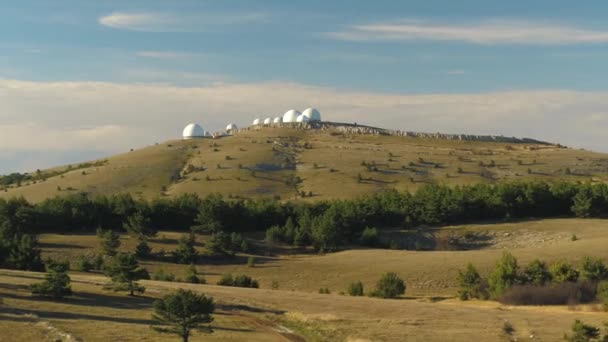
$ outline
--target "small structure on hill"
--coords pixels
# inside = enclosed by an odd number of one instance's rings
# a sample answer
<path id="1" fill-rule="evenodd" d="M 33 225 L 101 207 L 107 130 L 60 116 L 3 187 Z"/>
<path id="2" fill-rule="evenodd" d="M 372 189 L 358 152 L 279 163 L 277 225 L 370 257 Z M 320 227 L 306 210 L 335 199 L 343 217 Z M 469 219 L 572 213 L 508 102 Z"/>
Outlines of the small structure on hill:
<path id="1" fill-rule="evenodd" d="M 257 118 L 253 120 L 253 125 L 255 126 L 260 124 L 260 120 L 261 119 Z"/>
<path id="2" fill-rule="evenodd" d="M 269 118 L 264 119 L 263 124 L 266 125 L 270 125 L 272 123 L 272 119 L 268 117 Z"/>
<path id="3" fill-rule="evenodd" d="M 198 124 L 194 123 L 189 123 L 184 129 L 182 134 L 183 138 L 184 139 L 188 139 L 201 138 L 205 136 L 205 132 L 203 128 Z"/>
<path id="4" fill-rule="evenodd" d="M 300 123 L 304 122 L 308 122 L 312 120 L 307 116 L 303 114 L 302 114 L 297 117 L 296 122 Z"/>
<path id="5" fill-rule="evenodd" d="M 321 115 L 319 111 L 317 109 L 313 108 L 306 108 L 301 114 L 309 118 L 309 121 L 321 121 Z"/>
<path id="6" fill-rule="evenodd" d="M 282 122 L 282 117 L 275 117 L 273 121 L 273 123 L 277 124 Z"/>
<path id="7" fill-rule="evenodd" d="M 291 109 L 284 114 L 282 119 L 283 123 L 293 123 L 297 122 L 297 118 L 302 114 L 298 111 L 293 109 Z"/>

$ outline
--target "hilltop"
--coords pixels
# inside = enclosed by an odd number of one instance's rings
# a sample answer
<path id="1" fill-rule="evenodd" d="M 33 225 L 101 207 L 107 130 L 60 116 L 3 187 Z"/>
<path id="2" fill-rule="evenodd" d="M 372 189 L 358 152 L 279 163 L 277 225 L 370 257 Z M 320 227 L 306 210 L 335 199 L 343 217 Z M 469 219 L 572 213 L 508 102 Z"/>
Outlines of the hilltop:
<path id="1" fill-rule="evenodd" d="M 168 141 L 99 160 L 42 170 L 30 174 L 30 179 L 1 186 L 0 197 L 23 196 L 30 201 L 39 201 L 53 196 L 84 192 L 94 195 L 128 192 L 138 198 L 149 199 L 174 196 L 186 193 L 208 194 L 220 193 L 227 197 L 240 198 L 274 198 L 310 201 L 356 197 L 386 189 L 414 191 L 425 184 L 439 184 L 458 185 L 534 179 L 547 181 L 562 180 L 604 182 L 608 168 L 608 154 L 571 149 L 530 139 L 518 139 L 501 137 L 404 133 L 362 126 L 344 125 L 335 126 L 325 124 L 315 129 L 300 129 L 282 126 L 241 129 L 233 135 L 214 138 Z"/>

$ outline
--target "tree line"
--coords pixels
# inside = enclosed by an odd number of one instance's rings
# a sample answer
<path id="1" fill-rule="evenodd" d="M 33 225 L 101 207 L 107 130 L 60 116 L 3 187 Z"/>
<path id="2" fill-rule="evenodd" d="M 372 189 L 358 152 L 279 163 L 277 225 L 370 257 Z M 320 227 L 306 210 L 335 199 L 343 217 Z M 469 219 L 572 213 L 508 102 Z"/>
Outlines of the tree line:
<path id="1" fill-rule="evenodd" d="M 352 244 L 358 244 L 366 228 L 398 227 L 409 228 L 423 225 L 458 224 L 476 221 L 536 217 L 598 217 L 608 214 L 608 185 L 564 182 L 552 183 L 533 181 L 463 186 L 426 185 L 414 193 L 389 190 L 354 199 L 323 201 L 312 203 L 283 202 L 270 199 L 226 199 L 217 194 L 201 197 L 194 194 L 186 194 L 171 199 L 163 198 L 150 201 L 138 200 L 127 194 L 96 197 L 79 194 L 50 198 L 38 203 L 32 203 L 22 198 L 0 199 L 0 233 L 5 241 L 27 244 L 27 235 L 41 232 L 94 231 L 98 229 L 124 231 L 137 224 L 147 229 L 158 230 L 224 232 L 224 233 L 273 230 L 270 239 L 301 246 L 312 246 L 319 250 L 330 251 Z"/>

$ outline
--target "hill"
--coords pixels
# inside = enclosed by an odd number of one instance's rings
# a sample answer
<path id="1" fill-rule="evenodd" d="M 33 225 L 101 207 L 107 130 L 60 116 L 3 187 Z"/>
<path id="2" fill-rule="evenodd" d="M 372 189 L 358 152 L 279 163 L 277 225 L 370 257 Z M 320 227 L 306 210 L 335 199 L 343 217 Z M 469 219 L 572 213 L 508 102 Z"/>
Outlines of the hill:
<path id="1" fill-rule="evenodd" d="M 508 139 L 449 139 L 460 136 L 410 135 L 387 134 L 382 131 L 360 134 L 339 128 L 303 129 L 284 127 L 264 127 L 241 130 L 234 135 L 213 139 L 175 140 L 157 144 L 100 160 L 39 171 L 30 174 L 30 179 L 2 186 L 0 197 L 24 196 L 28 200 L 37 201 L 58 195 L 83 192 L 95 195 L 128 192 L 137 197 L 147 199 L 190 193 L 202 195 L 219 192 L 228 197 L 249 198 L 268 197 L 312 201 L 339 198 L 350 198 L 390 188 L 413 191 L 425 184 L 436 183 L 455 185 L 508 180 L 539 179 L 549 181 L 561 179 L 604 182 L 607 178 L 608 154 L 572 149 L 530 140 L 512 141 Z"/>

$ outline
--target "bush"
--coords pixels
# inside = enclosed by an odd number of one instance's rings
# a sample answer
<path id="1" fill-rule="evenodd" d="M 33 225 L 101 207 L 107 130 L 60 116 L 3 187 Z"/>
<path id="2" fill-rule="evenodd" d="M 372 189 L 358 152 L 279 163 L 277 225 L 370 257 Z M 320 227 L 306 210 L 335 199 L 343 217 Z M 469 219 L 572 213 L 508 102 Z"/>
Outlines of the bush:
<path id="1" fill-rule="evenodd" d="M 256 258 L 252 256 L 248 257 L 247 263 L 248 267 L 252 267 L 251 268 L 255 267 L 256 262 Z"/>
<path id="2" fill-rule="evenodd" d="M 165 272 L 162 268 L 153 273 L 152 278 L 153 280 L 162 281 L 167 281 L 171 282 L 175 281 L 175 275 L 171 273 Z"/>
<path id="3" fill-rule="evenodd" d="M 184 282 L 188 283 L 197 284 L 203 284 L 207 283 L 205 278 L 201 276 L 199 278 L 198 273 L 194 264 L 193 264 L 189 266 L 189 267 L 184 278 Z"/>
<path id="4" fill-rule="evenodd" d="M 178 248 L 172 253 L 174 259 L 177 263 L 186 264 L 196 263 L 198 259 L 198 252 L 195 247 L 195 236 L 192 232 L 191 234 L 185 235 L 180 238 Z"/>
<path id="5" fill-rule="evenodd" d="M 561 283 L 554 283 L 542 286 L 528 285 L 515 285 L 504 292 L 502 296 L 498 298 L 501 303 L 513 305 L 572 305 L 582 303 L 587 303 L 591 302 L 595 299 L 596 295 L 595 285 L 589 282 L 575 283 L 567 282 Z"/>
<path id="6" fill-rule="evenodd" d="M 320 288 L 318 292 L 320 294 L 329 294 L 331 293 L 329 289 L 330 288 L 324 287 L 326 288 Z"/>
<path id="7" fill-rule="evenodd" d="M 518 266 L 516 258 L 508 252 L 504 252 L 501 258 L 497 263 L 496 268 L 489 276 L 488 281 L 489 291 L 493 298 L 499 298 L 504 292 L 517 283 L 518 279 Z"/>
<path id="8" fill-rule="evenodd" d="M 597 282 L 598 281 L 604 280 L 608 279 L 608 269 L 601 259 L 589 257 L 585 257 L 582 263 L 580 275 L 583 279 Z"/>
<path id="9" fill-rule="evenodd" d="M 565 335 L 564 338 L 566 341 L 575 342 L 584 342 L 599 339 L 600 337 L 600 329 L 590 325 L 585 324 L 579 320 L 575 320 L 574 325 L 573 323 L 572 329 L 573 335 Z M 601 340 L 606 341 L 608 336 L 606 336 Z"/>
<path id="10" fill-rule="evenodd" d="M 360 244 L 363 246 L 372 247 L 376 247 L 379 243 L 378 232 L 376 228 L 372 228 L 368 227 L 363 230 L 363 231 L 359 240 Z"/>
<path id="11" fill-rule="evenodd" d="M 100 240 L 100 246 L 104 254 L 110 256 L 115 256 L 117 253 L 117 251 L 121 244 L 120 235 L 112 230 L 108 230 L 98 229 L 97 231 L 97 235 Z"/>
<path id="12" fill-rule="evenodd" d="M 375 291 L 371 295 L 382 298 L 395 298 L 399 296 L 404 294 L 406 289 L 406 285 L 402 279 L 398 277 L 396 273 L 390 272 L 383 275 L 377 283 Z"/>
<path id="13" fill-rule="evenodd" d="M 224 274 L 220 280 L 218 281 L 217 285 L 226 286 L 242 287 L 249 288 L 259 288 L 259 284 L 258 281 L 246 275 L 238 275 L 234 277 L 230 274 Z"/>
<path id="14" fill-rule="evenodd" d="M 138 244 L 135 249 L 135 254 L 137 258 L 144 259 L 149 258 L 151 255 L 151 249 L 147 242 L 143 237 Z"/>
<path id="15" fill-rule="evenodd" d="M 364 287 L 361 281 L 356 281 L 358 282 L 351 283 L 349 286 L 348 290 L 348 294 L 352 296 L 363 296 L 364 294 Z"/>
<path id="16" fill-rule="evenodd" d="M 576 282 L 579 277 L 579 273 L 570 263 L 563 261 L 558 261 L 550 266 L 549 270 L 551 274 L 553 281 L 558 282 Z"/>
<path id="17" fill-rule="evenodd" d="M 458 280 L 460 288 L 458 292 L 458 297 L 462 300 L 467 300 L 475 298 L 480 299 L 487 299 L 489 296 L 487 287 L 487 283 L 481 277 L 478 272 L 473 265 L 469 263 L 465 272 L 459 271 Z"/>
<path id="18" fill-rule="evenodd" d="M 547 283 L 551 281 L 552 276 L 547 267 L 545 263 L 537 259 L 528 264 L 524 270 L 521 276 L 521 282 L 524 284 L 530 284 L 539 286 Z"/>
<path id="19" fill-rule="evenodd" d="M 84 272 L 89 272 L 95 268 L 93 261 L 91 261 L 90 257 L 85 255 L 81 255 L 77 257 L 76 262 L 75 268 L 77 271 Z"/>
<path id="20" fill-rule="evenodd" d="M 70 283 L 72 281 L 67 273 L 69 269 L 69 262 L 52 262 L 52 261 L 47 264 L 47 273 L 43 282 L 31 285 L 31 294 L 59 299 L 72 294 Z"/>
<path id="21" fill-rule="evenodd" d="M 608 281 L 602 281 L 598 283 L 597 288 L 596 296 L 598 300 L 602 303 L 605 311 L 608 311 Z"/>

